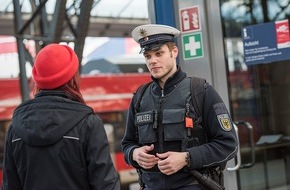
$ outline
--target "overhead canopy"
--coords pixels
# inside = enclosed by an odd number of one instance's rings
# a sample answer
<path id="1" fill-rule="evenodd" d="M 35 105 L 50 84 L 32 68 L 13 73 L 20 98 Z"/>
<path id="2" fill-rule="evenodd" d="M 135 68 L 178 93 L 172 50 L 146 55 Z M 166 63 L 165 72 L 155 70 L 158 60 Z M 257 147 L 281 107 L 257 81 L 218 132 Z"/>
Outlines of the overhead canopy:
<path id="1" fill-rule="evenodd" d="M 139 25 L 148 23 L 148 9 L 147 0 L 123 0 L 119 1 L 113 0 L 94 0 L 93 6 L 91 10 L 90 27 L 89 25 L 88 36 L 104 37 L 102 36 L 111 37 L 129 37 L 133 28 Z M 14 35 L 13 6 L 13 0 L 0 0 L 0 35 Z M 30 0 L 23 0 L 21 12 L 31 13 L 31 7 Z M 47 12 L 52 14 L 56 0 L 48 0 L 46 8 Z M 75 6 L 77 9 L 81 0 L 67 0 L 67 8 L 70 6 Z M 68 13 L 74 14 L 73 10 Z M 27 19 L 31 16 L 27 15 Z"/>

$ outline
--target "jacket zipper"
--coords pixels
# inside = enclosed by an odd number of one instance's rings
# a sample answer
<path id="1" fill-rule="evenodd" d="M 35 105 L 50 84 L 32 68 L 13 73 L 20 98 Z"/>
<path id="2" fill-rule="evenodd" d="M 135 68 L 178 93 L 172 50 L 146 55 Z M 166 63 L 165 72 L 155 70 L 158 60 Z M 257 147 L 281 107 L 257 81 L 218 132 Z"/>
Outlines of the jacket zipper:
<path id="1" fill-rule="evenodd" d="M 159 149 L 160 153 L 163 153 L 164 152 L 163 143 L 163 138 L 164 140 L 163 136 L 164 126 L 162 124 L 163 112 L 161 111 L 162 109 L 162 104 L 164 95 L 164 91 L 162 88 L 161 93 L 161 98 L 159 100 L 159 105 L 158 110 L 160 111 L 157 111 L 161 114 L 159 114 L 158 123 L 159 127 L 158 128 L 158 133 L 159 145 Z"/>

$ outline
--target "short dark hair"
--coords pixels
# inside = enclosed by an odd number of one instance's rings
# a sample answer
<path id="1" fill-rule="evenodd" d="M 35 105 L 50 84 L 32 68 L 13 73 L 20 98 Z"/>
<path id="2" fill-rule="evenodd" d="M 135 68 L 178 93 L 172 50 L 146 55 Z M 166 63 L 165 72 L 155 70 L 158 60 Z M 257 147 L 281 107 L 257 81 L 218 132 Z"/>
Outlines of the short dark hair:
<path id="1" fill-rule="evenodd" d="M 177 46 L 175 42 L 166 42 L 166 44 L 170 51 L 172 51 L 175 46 Z"/>

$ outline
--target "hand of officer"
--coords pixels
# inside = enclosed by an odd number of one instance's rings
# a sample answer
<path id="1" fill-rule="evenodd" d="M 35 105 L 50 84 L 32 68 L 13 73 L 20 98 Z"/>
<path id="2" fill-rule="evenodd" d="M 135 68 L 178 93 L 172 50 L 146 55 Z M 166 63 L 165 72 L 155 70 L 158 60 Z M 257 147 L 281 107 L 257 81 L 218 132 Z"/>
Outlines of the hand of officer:
<path id="1" fill-rule="evenodd" d="M 168 152 L 164 153 L 158 154 L 160 153 L 155 154 L 161 159 L 158 162 L 158 167 L 161 172 L 167 175 L 170 175 L 175 173 L 185 166 L 186 164 L 187 166 L 186 159 L 186 153 L 184 152 Z"/>
<path id="2" fill-rule="evenodd" d="M 159 158 L 154 155 L 150 154 L 148 154 L 148 152 L 153 150 L 154 149 L 154 145 L 153 144 L 149 146 L 143 146 L 139 148 L 134 149 L 133 154 L 133 160 L 137 162 L 139 165 L 145 169 L 149 169 L 156 165 L 159 159 Z"/>

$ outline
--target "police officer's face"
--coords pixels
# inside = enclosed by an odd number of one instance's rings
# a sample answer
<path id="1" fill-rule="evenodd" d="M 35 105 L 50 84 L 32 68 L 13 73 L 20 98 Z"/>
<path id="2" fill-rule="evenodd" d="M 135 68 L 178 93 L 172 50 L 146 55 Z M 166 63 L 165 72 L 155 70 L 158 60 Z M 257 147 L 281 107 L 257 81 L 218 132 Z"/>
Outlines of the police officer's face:
<path id="1" fill-rule="evenodd" d="M 177 69 L 176 62 L 176 58 L 178 54 L 178 50 L 176 46 L 175 46 L 170 50 L 167 45 L 162 45 L 159 49 L 146 51 L 143 55 L 144 55 L 147 67 L 153 77 L 164 83 L 169 77 L 175 73 Z"/>

